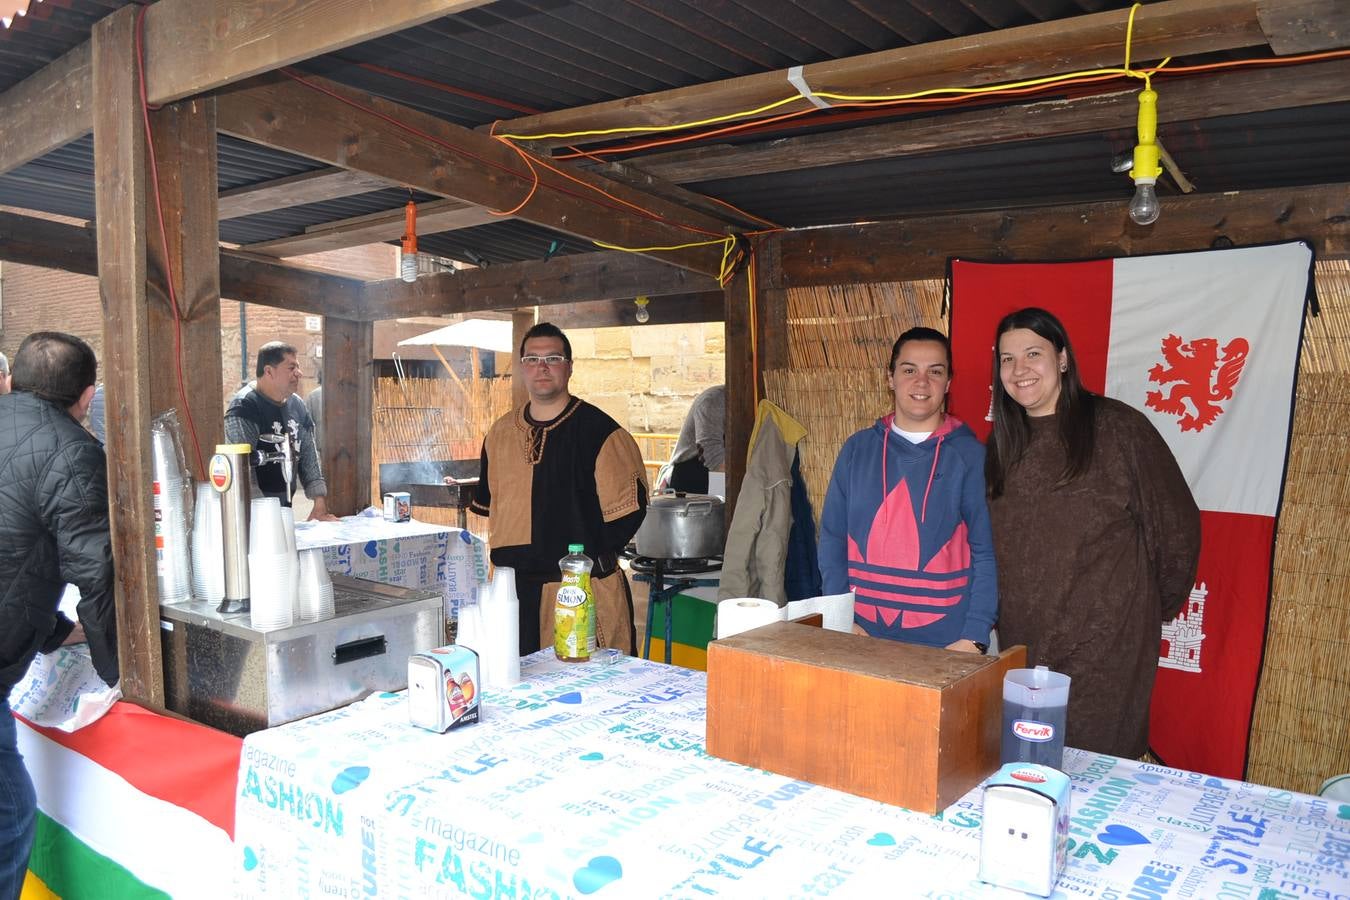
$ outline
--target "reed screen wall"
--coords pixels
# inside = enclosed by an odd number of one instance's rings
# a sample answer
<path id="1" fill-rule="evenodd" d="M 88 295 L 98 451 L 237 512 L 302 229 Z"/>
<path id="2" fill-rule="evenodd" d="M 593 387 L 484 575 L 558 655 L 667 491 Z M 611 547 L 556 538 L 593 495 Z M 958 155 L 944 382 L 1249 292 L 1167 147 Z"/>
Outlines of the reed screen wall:
<path id="1" fill-rule="evenodd" d="M 1248 781 L 1312 793 L 1326 778 L 1350 771 L 1350 536 L 1343 523 L 1350 520 L 1350 297 L 1350 261 L 1318 261 L 1315 276 L 1321 315 L 1308 317 L 1297 385 L 1293 435 L 1275 551 L 1267 643 L 1249 747 Z M 803 473 L 817 518 L 835 459 L 844 439 L 892 409 L 884 374 L 892 341 L 905 329 L 920 324 L 947 330 L 942 280 L 793 289 L 788 291 L 789 369 L 766 372 L 766 394 L 809 429 L 800 449 Z"/>

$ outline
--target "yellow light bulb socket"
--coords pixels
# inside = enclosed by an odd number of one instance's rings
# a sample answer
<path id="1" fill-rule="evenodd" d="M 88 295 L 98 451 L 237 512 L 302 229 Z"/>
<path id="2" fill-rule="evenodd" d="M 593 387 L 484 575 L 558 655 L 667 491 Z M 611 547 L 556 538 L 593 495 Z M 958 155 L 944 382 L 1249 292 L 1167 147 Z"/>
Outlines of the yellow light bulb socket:
<path id="1" fill-rule="evenodd" d="M 1130 177 L 1137 182 L 1142 181 L 1152 184 L 1161 173 L 1159 148 L 1156 142 L 1157 132 L 1157 93 L 1150 88 L 1146 88 L 1138 94 L 1139 109 L 1137 123 L 1137 132 L 1138 142 L 1134 149 L 1133 158 L 1133 166 L 1129 173 Z"/>

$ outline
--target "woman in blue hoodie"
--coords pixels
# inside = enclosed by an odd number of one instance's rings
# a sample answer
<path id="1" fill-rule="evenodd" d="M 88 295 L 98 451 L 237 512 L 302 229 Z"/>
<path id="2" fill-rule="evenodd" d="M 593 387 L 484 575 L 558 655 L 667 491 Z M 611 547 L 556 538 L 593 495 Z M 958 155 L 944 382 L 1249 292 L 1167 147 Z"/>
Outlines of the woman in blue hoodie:
<path id="1" fill-rule="evenodd" d="M 966 425 L 943 411 L 951 376 L 949 340 L 932 328 L 915 327 L 902 334 L 893 345 L 887 382 L 894 395 L 894 412 L 847 439 L 836 462 L 822 512 L 819 545 L 819 562 L 824 594 L 855 592 L 855 631 L 877 637 L 983 654 L 997 614 L 997 585 L 990 519 L 985 497 L 984 448 Z"/>

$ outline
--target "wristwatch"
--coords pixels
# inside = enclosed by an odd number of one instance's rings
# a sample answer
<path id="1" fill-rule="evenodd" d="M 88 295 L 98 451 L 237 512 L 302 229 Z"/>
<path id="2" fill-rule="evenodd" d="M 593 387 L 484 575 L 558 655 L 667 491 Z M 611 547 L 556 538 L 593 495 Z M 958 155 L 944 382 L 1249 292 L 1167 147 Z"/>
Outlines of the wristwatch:
<path id="1" fill-rule="evenodd" d="M 980 654 L 986 654 L 988 650 L 988 644 L 977 641 L 971 641 L 974 645 Z"/>

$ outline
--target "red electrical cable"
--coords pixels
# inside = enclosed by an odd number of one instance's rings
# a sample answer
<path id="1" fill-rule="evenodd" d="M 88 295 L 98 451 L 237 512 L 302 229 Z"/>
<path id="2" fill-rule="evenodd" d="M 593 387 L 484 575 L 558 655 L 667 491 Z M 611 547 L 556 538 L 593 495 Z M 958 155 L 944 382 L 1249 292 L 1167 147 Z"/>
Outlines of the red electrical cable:
<path id="1" fill-rule="evenodd" d="M 534 175 L 471 152 L 462 147 L 405 123 L 395 117 L 363 104 L 326 87 L 313 83 L 290 69 L 281 69 L 283 74 L 308 88 L 385 122 L 403 131 L 435 144 L 459 155 L 515 177 L 533 181 Z M 699 234 L 722 238 L 724 234 L 684 223 L 671 220 L 659 214 L 609 194 L 599 187 L 591 185 L 552 166 L 542 160 L 534 160 L 537 164 L 588 189 L 591 193 L 580 193 L 555 184 L 550 186 L 551 190 L 600 207 L 620 211 L 632 211 L 647 219 Z M 615 202 L 606 203 L 594 197 L 595 192 Z"/>
<path id="2" fill-rule="evenodd" d="M 139 97 L 147 145 L 147 151 L 162 249 L 166 286 L 173 316 L 176 374 L 180 399 L 199 470 L 205 476 L 206 469 L 192 413 L 188 401 L 184 379 L 182 349 L 181 317 L 177 299 L 159 185 L 156 156 L 149 116 L 150 108 L 147 97 L 144 70 L 143 19 L 149 7 L 144 5 L 138 13 L 135 41 Z"/>
<path id="3" fill-rule="evenodd" d="M 583 152 L 577 148 L 570 154 L 561 154 L 553 158 L 564 160 L 585 156 L 591 158 L 629 153 L 696 141 L 733 133 L 747 134 L 770 130 L 768 126 L 787 120 L 808 116 L 815 116 L 835 123 L 849 118 L 831 114 L 837 109 L 874 109 L 888 112 L 909 106 L 956 105 L 966 104 L 989 98 L 1059 92 L 1065 87 L 1126 80 L 1129 76 L 1118 74 L 1067 79 L 1055 83 L 1018 88 L 998 89 L 954 97 L 946 96 L 890 101 L 850 102 L 837 103 L 826 109 L 808 108 L 764 118 L 754 119 L 675 137 L 659 139 L 634 138 L 629 142 Z M 1350 50 L 1334 50 L 1269 59 L 1255 58 L 1222 61 L 1213 63 L 1146 70 L 1153 76 L 1184 76 L 1232 68 L 1295 65 L 1350 56 Z"/>

